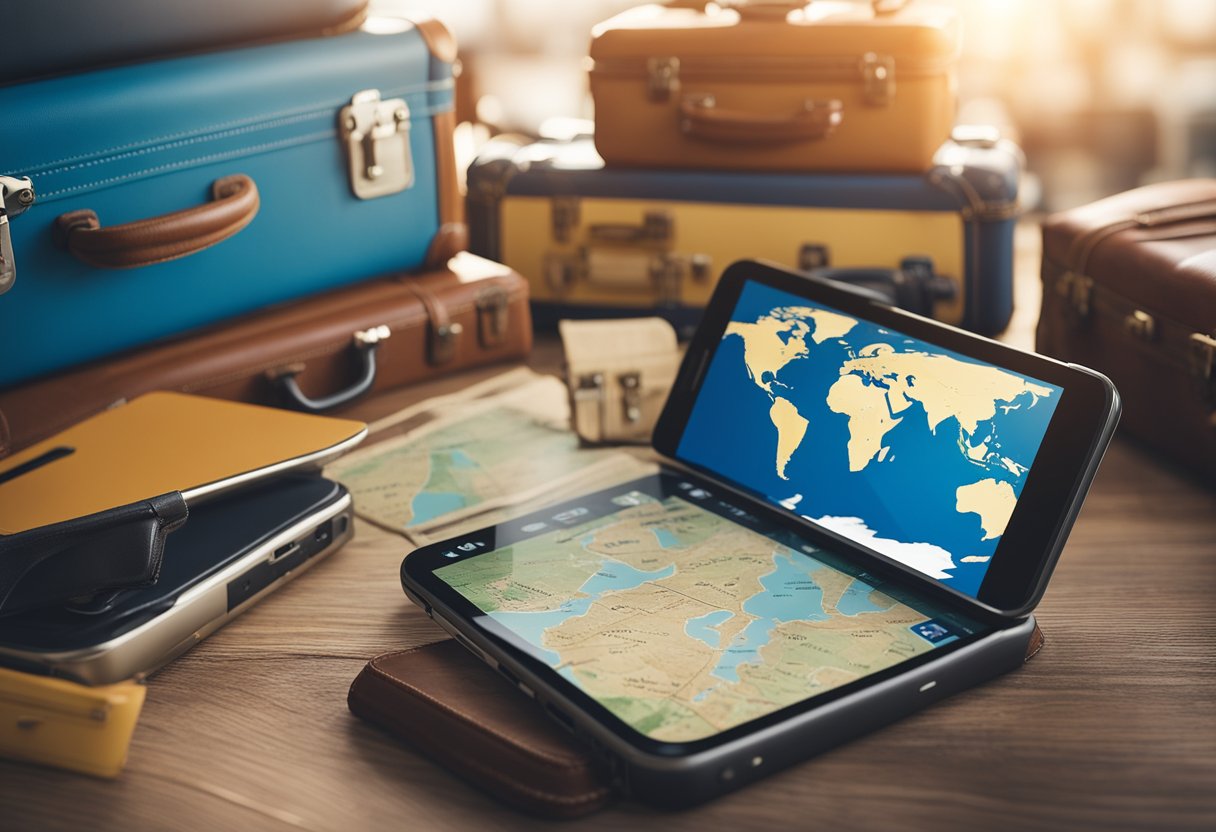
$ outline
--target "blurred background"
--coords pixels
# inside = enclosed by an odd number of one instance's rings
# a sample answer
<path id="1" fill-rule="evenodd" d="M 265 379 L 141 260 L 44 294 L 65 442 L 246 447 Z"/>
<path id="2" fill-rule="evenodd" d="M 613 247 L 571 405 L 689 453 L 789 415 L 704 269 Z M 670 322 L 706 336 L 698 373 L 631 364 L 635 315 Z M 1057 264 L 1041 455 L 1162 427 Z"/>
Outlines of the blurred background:
<path id="1" fill-rule="evenodd" d="M 1216 0 L 931 0 L 957 8 L 964 22 L 964 49 L 960 69 L 960 123 L 996 124 L 1025 149 L 1029 166 L 1022 199 L 1027 210 L 1055 211 L 1153 181 L 1216 175 Z M 451 27 L 461 47 L 463 71 L 460 81 L 460 154 L 466 162 L 486 135 L 499 132 L 560 135 L 578 127 L 568 120 L 592 115 L 586 76 L 589 31 L 595 23 L 639 3 L 633 0 L 410 0 L 410 5 L 426 7 Z"/>

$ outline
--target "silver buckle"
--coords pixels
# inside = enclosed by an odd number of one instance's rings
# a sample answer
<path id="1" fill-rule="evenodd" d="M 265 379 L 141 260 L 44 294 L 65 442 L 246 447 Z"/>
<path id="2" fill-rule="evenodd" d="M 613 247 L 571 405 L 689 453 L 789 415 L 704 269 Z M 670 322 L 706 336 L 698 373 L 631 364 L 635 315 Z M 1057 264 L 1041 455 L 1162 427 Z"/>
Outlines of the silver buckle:
<path id="1" fill-rule="evenodd" d="M 410 110 L 403 98 L 381 100 L 379 90 L 371 89 L 357 92 L 339 114 L 340 133 L 347 153 L 351 190 L 359 199 L 373 199 L 402 191 L 412 186 L 414 181 L 414 169 L 410 144 Z"/>

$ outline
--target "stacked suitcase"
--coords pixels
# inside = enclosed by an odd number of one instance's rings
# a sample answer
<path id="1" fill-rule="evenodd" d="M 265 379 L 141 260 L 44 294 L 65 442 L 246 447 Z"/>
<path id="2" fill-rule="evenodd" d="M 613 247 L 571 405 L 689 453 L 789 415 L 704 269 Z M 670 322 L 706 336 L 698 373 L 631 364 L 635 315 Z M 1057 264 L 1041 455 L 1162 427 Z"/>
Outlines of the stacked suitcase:
<path id="1" fill-rule="evenodd" d="M 874 287 L 905 308 L 986 334 L 1002 331 L 1012 314 L 1012 248 L 1022 156 L 1017 147 L 987 129 L 952 129 L 959 27 L 951 10 L 926 5 L 772 2 L 723 7 L 683 3 L 635 8 L 599 25 L 593 33 L 591 86 L 596 108 L 596 136 L 523 145 L 501 138 L 485 149 L 469 172 L 467 201 L 472 251 L 504 262 L 529 278 L 537 326 L 553 325 L 559 318 L 660 313 L 686 334 L 694 327 L 721 271 L 737 258 L 764 258 L 801 270 L 833 268 L 829 275 Z"/>
<path id="2" fill-rule="evenodd" d="M 152 7 L 140 27 L 121 27 L 126 63 L 87 68 L 79 62 L 117 60 L 102 48 L 106 35 L 88 38 L 88 48 L 25 62 L 36 77 L 15 79 L 22 61 L 1 62 L 0 111 L 13 128 L 0 133 L 0 401 L 17 446 L 46 431 L 45 416 L 80 418 L 151 388 L 194 389 L 306 408 L 342 404 L 355 392 L 521 354 L 531 338 L 522 280 L 508 269 L 469 260 L 448 268 L 466 240 L 452 143 L 454 42 L 442 25 L 430 17 L 366 16 L 363 0 L 311 0 L 254 9 L 187 32 L 182 15 Z M 243 340 L 261 345 L 248 356 L 224 355 L 228 329 L 238 317 Z M 366 284 L 369 279 L 426 272 L 425 286 L 401 279 L 395 292 Z M 407 350 L 398 328 L 423 320 L 430 334 Z M 150 59 L 149 50 L 166 47 L 209 51 Z M 307 33 L 263 30 L 277 18 L 281 27 L 325 24 Z M 314 368 L 322 355 L 348 355 L 324 373 Z"/>

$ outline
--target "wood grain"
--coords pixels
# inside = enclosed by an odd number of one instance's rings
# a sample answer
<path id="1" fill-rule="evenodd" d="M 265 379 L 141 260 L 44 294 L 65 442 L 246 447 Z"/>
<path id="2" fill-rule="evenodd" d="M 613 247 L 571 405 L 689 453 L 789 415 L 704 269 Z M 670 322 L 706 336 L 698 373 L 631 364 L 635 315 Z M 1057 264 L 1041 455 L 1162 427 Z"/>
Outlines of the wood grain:
<path id="1" fill-rule="evenodd" d="M 1129 443 L 1117 440 L 1104 464 L 1038 613 L 1047 647 L 1023 669 L 705 807 L 679 814 L 657 814 L 626 803 L 581 822 L 585 828 L 630 830 L 787 829 L 1213 829 L 1216 816 L 1216 495 Z M 364 662 L 378 652 L 434 641 L 444 634 L 402 596 L 396 577 L 405 542 L 360 523 L 356 541 L 150 680 L 148 698 L 124 775 L 114 783 L 0 761 L 0 829 L 183 830 L 527 829 L 538 824 L 503 807 L 350 715 L 344 702 L 348 686 Z M 1037 303 L 1033 231 L 1019 237 L 1019 312 L 1007 339 L 1028 346 Z M 364 402 L 354 413 L 369 419 L 491 375 L 483 371 Z M 532 364 L 552 372 L 561 361 L 552 339 L 540 342 Z"/>

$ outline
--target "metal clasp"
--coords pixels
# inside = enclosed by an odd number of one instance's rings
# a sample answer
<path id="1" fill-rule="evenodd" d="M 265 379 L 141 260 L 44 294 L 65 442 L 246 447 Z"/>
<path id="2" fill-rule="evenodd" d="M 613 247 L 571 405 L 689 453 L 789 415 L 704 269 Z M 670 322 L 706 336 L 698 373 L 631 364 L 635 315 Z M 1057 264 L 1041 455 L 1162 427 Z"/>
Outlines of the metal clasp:
<path id="1" fill-rule="evenodd" d="M 895 95 L 895 62 L 892 56 L 868 52 L 862 56 L 860 69 L 863 83 L 863 92 L 865 103 L 870 106 L 888 106 Z"/>
<path id="2" fill-rule="evenodd" d="M 350 186 L 355 196 L 361 199 L 373 199 L 402 191 L 412 186 L 414 181 L 414 169 L 409 137 L 411 111 L 403 98 L 381 100 L 379 90 L 371 89 L 356 93 L 339 114 L 340 133 L 348 158 Z"/>
<path id="3" fill-rule="evenodd" d="M 1206 398 L 1210 398 L 1213 393 L 1213 383 L 1216 379 L 1216 336 L 1200 333 L 1192 333 L 1189 338 L 1190 356 L 1190 369 L 1200 384 L 1202 395 Z"/>
<path id="4" fill-rule="evenodd" d="M 620 374 L 618 380 L 622 390 L 622 415 L 627 424 L 635 424 L 641 421 L 642 416 L 641 397 L 641 381 L 639 372 L 634 371 Z"/>
<path id="5" fill-rule="evenodd" d="M 0 176 L 0 295 L 6 292 L 14 286 L 16 275 L 15 261 L 10 232 L 9 219 L 25 211 L 36 200 L 31 180 L 27 177 Z"/>
<path id="6" fill-rule="evenodd" d="M 508 293 L 500 287 L 492 286 L 484 289 L 479 293 L 476 302 L 479 344 L 484 348 L 491 348 L 500 345 L 505 339 L 509 325 Z"/>
<path id="7" fill-rule="evenodd" d="M 357 347 L 364 348 L 379 344 L 381 341 L 386 340 L 391 336 L 391 329 L 386 325 L 379 325 L 368 329 L 353 333 L 353 339 Z"/>
<path id="8" fill-rule="evenodd" d="M 428 358 L 431 365 L 438 366 L 449 362 L 454 357 L 457 344 L 460 336 L 463 332 L 463 325 L 458 322 L 451 322 L 432 326 L 432 334 L 428 346 Z"/>
<path id="9" fill-rule="evenodd" d="M 649 59 L 647 63 L 647 91 L 649 100 L 656 103 L 666 103 L 680 87 L 679 71 L 680 67 L 680 61 L 678 57 L 660 57 Z"/>
<path id="10" fill-rule="evenodd" d="M 570 241 L 572 232 L 578 225 L 580 221 L 579 201 L 577 197 L 565 196 L 553 197 L 551 204 L 551 228 L 553 239 L 559 243 L 565 243 Z"/>
<path id="11" fill-rule="evenodd" d="M 1137 309 L 1124 318 L 1124 328 L 1126 332 L 1144 341 L 1152 341 L 1156 334 L 1156 323 L 1154 318 L 1147 312 Z"/>

